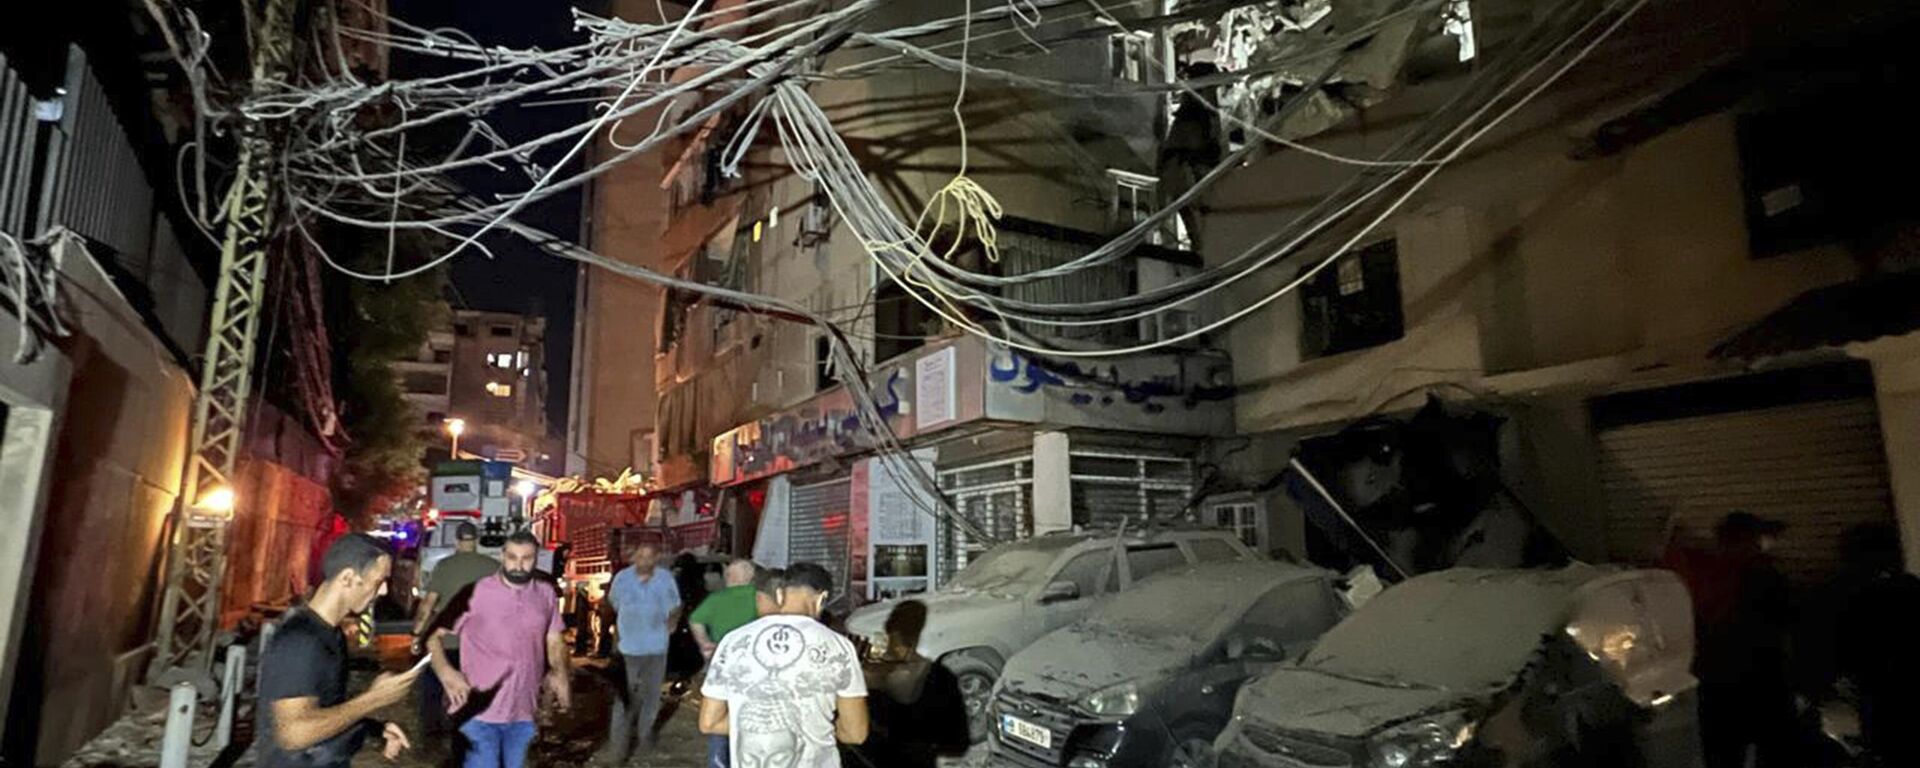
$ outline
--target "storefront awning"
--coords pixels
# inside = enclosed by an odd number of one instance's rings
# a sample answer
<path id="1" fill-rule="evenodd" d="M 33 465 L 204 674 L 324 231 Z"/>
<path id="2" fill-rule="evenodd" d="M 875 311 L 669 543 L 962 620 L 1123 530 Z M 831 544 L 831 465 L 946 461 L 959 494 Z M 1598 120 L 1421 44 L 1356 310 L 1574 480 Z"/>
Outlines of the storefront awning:
<path id="1" fill-rule="evenodd" d="M 1920 329 L 1920 271 L 1872 276 L 1837 285 L 1808 291 L 1715 347 L 1711 356 L 1724 360 L 1753 360 L 1907 334 Z"/>

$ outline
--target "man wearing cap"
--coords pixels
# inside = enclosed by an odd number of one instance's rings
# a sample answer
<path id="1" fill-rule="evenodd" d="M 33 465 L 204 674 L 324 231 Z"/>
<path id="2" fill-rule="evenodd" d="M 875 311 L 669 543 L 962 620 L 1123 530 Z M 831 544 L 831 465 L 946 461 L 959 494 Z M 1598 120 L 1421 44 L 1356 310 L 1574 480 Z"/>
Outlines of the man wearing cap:
<path id="1" fill-rule="evenodd" d="M 494 558 L 477 552 L 479 528 L 471 522 L 461 522 L 455 527 L 456 551 L 438 562 L 432 571 L 419 606 L 413 630 L 413 650 L 416 655 L 424 653 L 424 641 L 437 628 L 450 627 L 453 620 L 458 618 L 474 584 L 500 570 L 500 562 Z M 453 724 L 445 705 L 445 691 L 437 676 L 429 674 L 420 676 L 419 702 L 424 741 L 431 749 L 452 743 Z M 458 636 L 450 635 L 443 639 L 449 663 L 459 665 Z"/>
<path id="2" fill-rule="evenodd" d="M 1695 603 L 1698 644 L 1695 666 L 1700 685 L 1701 733 L 1709 768 L 1738 768 L 1745 765 L 1749 747 L 1757 752 L 1759 767 L 1798 765 L 1793 738 L 1797 724 L 1788 671 L 1788 638 L 1794 625 L 1787 581 L 1769 553 L 1785 525 L 1741 510 L 1726 515 L 1716 528 L 1716 551 L 1689 581 Z"/>

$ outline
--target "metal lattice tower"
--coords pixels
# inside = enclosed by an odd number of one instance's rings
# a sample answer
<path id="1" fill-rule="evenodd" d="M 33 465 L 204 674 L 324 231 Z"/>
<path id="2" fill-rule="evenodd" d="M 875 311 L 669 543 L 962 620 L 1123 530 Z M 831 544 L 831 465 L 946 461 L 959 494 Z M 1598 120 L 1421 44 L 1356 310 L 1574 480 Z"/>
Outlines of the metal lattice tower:
<path id="1" fill-rule="evenodd" d="M 199 508 L 203 493 L 222 487 L 230 489 L 244 438 L 259 324 L 264 305 L 269 253 L 275 221 L 270 181 L 276 143 L 262 124 L 249 120 L 242 128 L 235 182 L 221 208 L 226 220 L 220 264 L 190 436 L 190 454 L 176 512 L 157 646 L 148 680 L 163 685 L 185 681 L 212 688 L 212 639 L 219 626 L 220 586 L 227 564 L 227 531 L 233 512 Z M 265 84 L 284 80 L 292 62 L 293 22 L 298 0 L 266 0 L 251 54 L 251 84 L 257 93 Z"/>

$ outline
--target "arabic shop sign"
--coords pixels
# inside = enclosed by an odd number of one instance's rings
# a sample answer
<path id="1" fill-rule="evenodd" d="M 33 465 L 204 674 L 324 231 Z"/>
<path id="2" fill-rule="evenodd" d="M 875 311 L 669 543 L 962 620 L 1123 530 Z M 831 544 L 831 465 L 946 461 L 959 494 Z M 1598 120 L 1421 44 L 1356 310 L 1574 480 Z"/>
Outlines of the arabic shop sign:
<path id="1" fill-rule="evenodd" d="M 1226 435 L 1233 430 L 1231 403 L 1234 393 L 1230 362 L 1224 356 L 1182 353 L 1134 356 L 1085 364 L 1069 360 L 1049 360 L 1010 350 L 994 352 L 988 364 L 986 409 L 988 418 L 1041 424 L 1051 427 L 1081 427 L 1189 435 Z"/>
<path id="2" fill-rule="evenodd" d="M 789 471 L 835 457 L 871 451 L 874 440 L 860 420 L 849 392 L 838 386 L 798 406 L 747 423 L 713 439 L 709 476 L 714 485 L 730 485 Z M 909 357 L 890 361 L 871 376 L 869 392 L 881 415 L 903 441 L 925 432 L 951 427 L 978 418 L 982 410 L 979 372 L 985 359 L 978 352 L 947 343 Z M 935 411 L 924 415 L 915 414 L 915 401 L 926 398 Z M 970 388 L 963 373 L 970 361 L 973 374 Z"/>

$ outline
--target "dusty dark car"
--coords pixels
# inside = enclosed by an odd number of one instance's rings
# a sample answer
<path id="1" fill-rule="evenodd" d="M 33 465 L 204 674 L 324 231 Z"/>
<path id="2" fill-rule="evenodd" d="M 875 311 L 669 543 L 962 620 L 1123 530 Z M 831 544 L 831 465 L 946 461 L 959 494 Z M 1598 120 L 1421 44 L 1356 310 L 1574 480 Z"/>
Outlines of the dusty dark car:
<path id="1" fill-rule="evenodd" d="M 1388 589 L 1328 633 L 1299 661 L 1281 666 L 1242 688 L 1232 722 L 1218 738 L 1219 768 L 1352 768 L 1612 766 L 1696 766 L 1701 761 L 1691 698 L 1692 619 L 1689 598 L 1678 578 L 1666 571 L 1604 569 L 1580 565 L 1552 571 L 1497 571 L 1459 569 L 1427 574 Z"/>
<path id="2" fill-rule="evenodd" d="M 1080 619 L 1113 596 L 1125 593 L 1150 576 L 1196 564 L 1261 560 L 1229 531 L 1173 528 L 1128 533 L 1123 537 L 1115 532 L 1052 533 L 998 546 L 976 559 L 937 592 L 912 597 L 926 605 L 930 613 L 917 650 L 925 657 L 939 661 L 957 676 L 965 697 L 976 742 L 987 737 L 991 690 L 1006 660 L 1045 634 Z M 883 622 L 900 601 L 885 601 L 856 610 L 845 622 L 849 632 L 879 650 L 887 647 Z"/>
<path id="3" fill-rule="evenodd" d="M 1347 612 L 1331 572 L 1287 563 L 1253 561 L 1207 565 L 1165 572 L 1113 598 L 1078 621 L 1041 638 L 1008 661 L 994 698 L 992 750 L 1000 764 L 1073 768 L 1185 768 L 1213 765 L 1213 740 L 1230 717 L 1235 694 L 1243 682 L 1304 651 Z"/>

